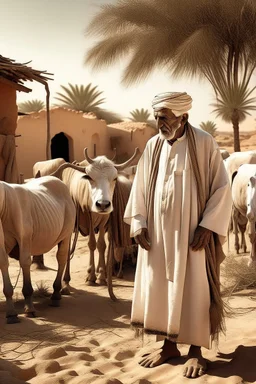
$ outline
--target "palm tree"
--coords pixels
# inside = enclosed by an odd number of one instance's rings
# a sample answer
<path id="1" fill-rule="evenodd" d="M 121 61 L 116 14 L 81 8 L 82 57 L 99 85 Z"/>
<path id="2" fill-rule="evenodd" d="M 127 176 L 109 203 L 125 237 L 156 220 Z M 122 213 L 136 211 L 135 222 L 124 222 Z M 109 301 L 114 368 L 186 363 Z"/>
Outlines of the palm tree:
<path id="1" fill-rule="evenodd" d="M 68 108 L 85 112 L 93 112 L 94 108 L 104 103 L 105 99 L 103 98 L 99 98 L 103 92 L 96 89 L 99 87 L 95 86 L 93 87 L 91 83 L 86 86 L 82 85 L 76 85 L 78 84 L 73 85 L 69 83 L 68 86 L 61 85 L 61 87 L 64 92 L 57 92 L 58 97 L 54 98 L 60 102 L 61 102 L 61 106 Z"/>
<path id="2" fill-rule="evenodd" d="M 34 112 L 38 112 L 43 109 L 45 108 L 45 104 L 43 101 L 36 99 L 32 99 L 34 100 L 24 102 L 19 104 L 18 107 L 19 112 L 28 113 Z"/>
<path id="3" fill-rule="evenodd" d="M 203 122 L 200 124 L 200 128 L 205 131 L 212 135 L 213 136 L 215 136 L 217 129 L 216 124 L 212 121 L 206 121 L 208 122 Z"/>
<path id="4" fill-rule="evenodd" d="M 256 97 L 251 97 L 255 87 L 250 90 L 245 88 L 240 87 L 237 89 L 230 87 L 224 87 L 220 89 L 219 96 L 217 94 L 216 102 L 211 105 L 215 107 L 214 111 L 217 116 L 222 118 L 225 122 L 233 124 L 234 137 L 235 147 L 240 149 L 240 145 L 238 133 L 239 133 L 239 128 L 238 124 L 245 120 L 246 116 L 250 115 L 249 111 L 256 111 Z"/>
<path id="5" fill-rule="evenodd" d="M 217 97 L 226 103 L 226 99 L 221 95 L 221 88 L 242 89 L 248 90 L 250 80 L 256 65 L 256 3 L 252 0 L 216 0 L 212 1 L 196 0 L 122 0 L 115 4 L 102 6 L 101 10 L 94 18 L 88 28 L 89 33 L 97 35 L 100 39 L 89 51 L 86 57 L 86 62 L 91 64 L 96 68 L 112 65 L 117 59 L 128 57 L 128 62 L 124 69 L 122 80 L 127 84 L 144 79 L 155 69 L 163 68 L 176 77 L 184 75 L 193 77 L 198 76 L 208 80 L 212 86 Z M 239 139 L 239 120 L 235 109 L 233 116 L 234 144 L 235 151 L 240 150 Z"/>
<path id="6" fill-rule="evenodd" d="M 147 122 L 149 121 L 150 113 L 147 109 L 141 108 L 143 109 L 136 109 L 130 112 L 131 117 L 132 116 L 131 120 L 137 122 Z"/>
<path id="7" fill-rule="evenodd" d="M 68 86 L 61 85 L 61 87 L 64 92 L 57 92 L 58 97 L 54 98 L 60 102 L 59 106 L 87 113 L 92 112 L 100 119 L 104 119 L 108 123 L 114 123 L 122 121 L 121 117 L 114 113 L 103 109 L 98 107 L 105 101 L 105 98 L 99 98 L 104 93 L 98 90 L 98 86 L 93 87 L 91 83 L 86 86 L 77 84 L 73 85 L 69 83 Z"/>

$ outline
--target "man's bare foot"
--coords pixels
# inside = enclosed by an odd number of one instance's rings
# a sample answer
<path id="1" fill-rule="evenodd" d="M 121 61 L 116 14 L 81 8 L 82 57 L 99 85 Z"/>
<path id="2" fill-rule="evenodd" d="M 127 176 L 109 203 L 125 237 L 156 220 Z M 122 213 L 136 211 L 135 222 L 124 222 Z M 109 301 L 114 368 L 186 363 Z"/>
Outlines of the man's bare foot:
<path id="1" fill-rule="evenodd" d="M 159 349 L 149 354 L 147 354 L 143 355 L 141 360 L 139 362 L 140 365 L 144 367 L 151 368 L 158 366 L 164 363 L 171 358 L 180 357 L 180 353 L 177 347 L 176 343 L 172 342 L 167 339 L 165 339 L 163 346 Z"/>
<path id="2" fill-rule="evenodd" d="M 207 369 L 207 365 L 206 361 L 203 357 L 201 352 L 201 348 L 196 346 L 191 346 L 188 354 L 189 360 L 185 363 L 183 372 L 183 376 L 184 376 L 188 378 L 195 378 L 201 376 L 205 373 Z"/>

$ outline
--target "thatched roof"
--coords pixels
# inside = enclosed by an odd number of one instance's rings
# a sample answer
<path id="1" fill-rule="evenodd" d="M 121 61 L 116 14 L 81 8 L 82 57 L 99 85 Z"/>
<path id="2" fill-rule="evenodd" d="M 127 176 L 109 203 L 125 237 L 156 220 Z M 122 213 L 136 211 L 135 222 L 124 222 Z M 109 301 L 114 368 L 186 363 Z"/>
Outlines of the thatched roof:
<path id="1" fill-rule="evenodd" d="M 31 89 L 24 86 L 24 81 L 36 81 L 46 85 L 48 80 L 53 80 L 47 75 L 53 75 L 44 71 L 36 70 L 26 65 L 32 61 L 23 64 L 17 63 L 13 59 L 6 58 L 0 55 L 0 82 L 7 84 L 11 86 L 20 91 L 27 92 L 27 93 L 31 91 Z"/>

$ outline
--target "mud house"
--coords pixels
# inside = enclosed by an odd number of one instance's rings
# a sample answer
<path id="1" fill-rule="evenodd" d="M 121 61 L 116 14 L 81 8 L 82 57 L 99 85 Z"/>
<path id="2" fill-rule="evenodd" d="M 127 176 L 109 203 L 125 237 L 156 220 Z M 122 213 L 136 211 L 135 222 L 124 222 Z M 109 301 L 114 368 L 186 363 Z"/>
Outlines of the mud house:
<path id="1" fill-rule="evenodd" d="M 16 101 L 16 92 L 31 92 L 30 88 L 24 86 L 24 81 L 36 81 L 42 83 L 46 88 L 48 90 L 47 80 L 50 78 L 46 77 L 46 72 L 37 71 L 26 65 L 17 63 L 13 60 L 4 57 L 0 55 L 0 95 L 1 99 L 0 108 L 0 180 L 8 182 L 19 182 L 19 173 L 16 160 L 16 154 L 15 137 L 17 134 L 16 130 L 18 113 Z"/>
<path id="2" fill-rule="evenodd" d="M 94 114 L 87 114 L 80 112 L 59 107 L 50 109 L 50 115 L 51 127 L 50 131 L 51 143 L 50 148 L 51 154 L 51 158 L 62 157 L 67 161 L 80 161 L 85 158 L 83 152 L 85 147 L 88 147 L 88 153 L 91 158 L 100 155 L 105 155 L 112 159 L 114 147 L 117 151 L 117 161 L 120 162 L 126 159 L 132 155 L 137 145 L 142 153 L 148 139 L 156 133 L 155 129 L 143 123 L 124 122 L 107 126 L 105 120 L 98 120 Z M 32 177 L 32 169 L 35 162 L 46 159 L 45 149 L 46 141 L 46 113 L 44 109 L 41 111 L 18 117 L 16 147 L 19 170 L 26 178 Z"/>

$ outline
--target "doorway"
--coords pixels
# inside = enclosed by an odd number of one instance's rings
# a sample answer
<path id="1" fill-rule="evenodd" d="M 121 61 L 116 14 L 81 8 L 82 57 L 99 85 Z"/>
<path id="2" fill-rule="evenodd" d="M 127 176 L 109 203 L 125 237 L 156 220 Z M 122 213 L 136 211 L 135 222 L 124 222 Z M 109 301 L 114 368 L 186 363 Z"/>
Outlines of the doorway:
<path id="1" fill-rule="evenodd" d="M 57 134 L 51 139 L 51 158 L 53 159 L 58 158 L 62 158 L 67 162 L 69 162 L 69 140 L 65 134 L 63 133 L 65 132 L 61 132 Z"/>

